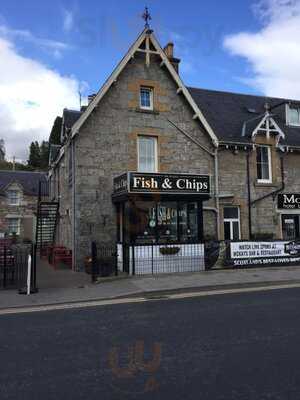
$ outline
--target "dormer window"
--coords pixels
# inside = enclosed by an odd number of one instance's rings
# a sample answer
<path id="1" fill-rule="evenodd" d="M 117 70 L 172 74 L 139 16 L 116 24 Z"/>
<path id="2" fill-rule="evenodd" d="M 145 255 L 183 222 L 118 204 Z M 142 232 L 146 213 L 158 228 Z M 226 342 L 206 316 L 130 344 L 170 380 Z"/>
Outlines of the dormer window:
<path id="1" fill-rule="evenodd" d="M 288 105 L 287 108 L 287 122 L 289 125 L 296 126 L 300 126 L 300 106 L 292 105 Z"/>
<path id="2" fill-rule="evenodd" d="M 20 197 L 20 192 L 16 190 L 9 190 L 8 189 L 7 194 L 8 205 L 12 206 L 16 206 L 20 205 L 21 195 Z"/>
<path id="3" fill-rule="evenodd" d="M 153 89 L 148 87 L 141 87 L 140 90 L 140 108 L 142 109 L 149 110 L 153 110 Z"/>

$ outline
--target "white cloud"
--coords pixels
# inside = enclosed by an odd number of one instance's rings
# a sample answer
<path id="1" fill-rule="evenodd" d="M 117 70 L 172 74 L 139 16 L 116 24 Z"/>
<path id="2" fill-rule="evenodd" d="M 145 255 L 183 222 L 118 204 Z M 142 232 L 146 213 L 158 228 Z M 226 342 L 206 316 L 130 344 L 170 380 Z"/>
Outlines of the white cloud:
<path id="1" fill-rule="evenodd" d="M 74 19 L 73 12 L 69 10 L 63 10 L 63 27 L 64 31 L 69 32 L 71 31 L 74 25 Z"/>
<path id="2" fill-rule="evenodd" d="M 0 25 L 0 36 L 8 39 L 9 40 L 21 39 L 21 40 L 32 44 L 52 54 L 54 57 L 59 58 L 62 56 L 62 52 L 67 50 L 71 50 L 72 46 L 63 42 L 42 38 L 37 37 L 33 35 L 30 31 L 26 30 L 11 29 L 5 25 Z"/>
<path id="3" fill-rule="evenodd" d="M 263 25 L 257 33 L 243 32 L 226 37 L 224 43 L 225 48 L 230 51 L 233 55 L 244 57 L 250 64 L 253 74 L 251 78 L 245 77 L 247 82 L 264 93 L 265 95 L 300 99 L 300 43 L 299 39 L 300 35 L 300 0 L 263 0 L 255 4 L 254 8 L 257 15 L 261 18 Z"/>
<path id="4" fill-rule="evenodd" d="M 18 159 L 27 159 L 28 155 L 27 153 L 30 142 L 34 140 L 47 140 L 54 120 L 56 116 L 61 114 L 64 107 L 73 108 L 78 108 L 79 101 L 78 94 L 79 83 L 75 78 L 62 76 L 62 75 L 39 62 L 23 56 L 19 54 L 11 41 L 6 38 L 0 38 L 0 138 L 4 139 L 8 157 L 15 155 Z"/>
<path id="5" fill-rule="evenodd" d="M 175 53 L 174 55 L 176 58 L 179 54 L 181 59 L 180 66 L 180 72 L 187 75 L 195 73 L 197 70 L 197 64 L 193 54 L 193 51 L 188 44 L 189 40 L 188 38 L 174 31 L 172 31 L 165 34 L 168 38 L 170 38 L 173 43 L 175 43 L 174 49 Z"/>

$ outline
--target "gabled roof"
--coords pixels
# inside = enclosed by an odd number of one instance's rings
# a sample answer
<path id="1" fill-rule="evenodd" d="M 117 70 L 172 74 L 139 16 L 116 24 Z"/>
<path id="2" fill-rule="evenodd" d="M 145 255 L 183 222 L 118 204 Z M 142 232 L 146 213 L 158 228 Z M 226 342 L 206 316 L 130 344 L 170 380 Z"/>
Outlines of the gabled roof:
<path id="1" fill-rule="evenodd" d="M 15 183 L 19 184 L 23 189 L 25 194 L 31 196 L 38 196 L 38 191 L 39 181 L 46 182 L 46 174 L 38 172 L 18 171 L 10 171 L 4 170 L 0 172 L 0 194 L 4 194 L 5 190 L 10 184 Z"/>
<path id="2" fill-rule="evenodd" d="M 284 133 L 278 125 L 275 120 L 273 115 L 268 112 L 270 111 L 266 111 L 263 117 L 260 122 L 255 128 L 251 134 L 252 138 L 260 134 L 264 134 L 268 139 L 271 135 L 275 135 L 277 143 L 279 143 L 280 139 L 285 139 L 285 135 Z M 245 124 L 247 123 L 246 121 Z"/>
<path id="3" fill-rule="evenodd" d="M 198 118 L 211 138 L 214 145 L 218 146 L 218 139 L 209 123 L 185 86 L 183 82 L 170 61 L 163 50 L 155 37 L 152 30 L 145 28 L 134 43 L 121 61 L 101 88 L 95 97 L 90 103 L 85 111 L 81 115 L 79 119 L 75 122 L 72 128 L 72 136 L 76 135 L 91 113 L 95 108 L 103 97 L 107 92 L 131 59 L 137 51 L 141 51 L 145 52 L 147 50 L 159 55 L 162 61 L 162 66 L 165 66 L 176 83 L 178 87 L 178 93 L 181 92 L 184 96 L 194 112 L 194 119 Z M 146 41 L 146 50 L 142 50 L 140 46 Z"/>
<path id="4" fill-rule="evenodd" d="M 263 118 L 266 101 L 272 107 L 280 105 L 272 110 L 272 117 L 280 129 L 284 134 L 286 138 L 281 138 L 280 144 L 290 146 L 300 146 L 300 127 L 290 126 L 286 124 L 286 104 L 291 103 L 295 103 L 300 105 L 300 102 L 288 99 L 249 95 L 225 92 L 194 88 L 187 88 L 194 100 L 202 111 L 206 119 L 207 119 L 221 142 L 228 142 L 247 143 L 252 142 L 252 136 L 253 132 Z M 243 124 L 248 121 L 245 135 L 242 134 L 243 130 Z"/>

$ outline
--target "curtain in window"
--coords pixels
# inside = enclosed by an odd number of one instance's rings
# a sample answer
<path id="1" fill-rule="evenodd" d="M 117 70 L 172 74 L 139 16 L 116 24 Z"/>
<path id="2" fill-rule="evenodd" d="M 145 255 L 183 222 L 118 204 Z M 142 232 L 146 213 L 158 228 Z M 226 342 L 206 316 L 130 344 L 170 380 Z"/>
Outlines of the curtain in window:
<path id="1" fill-rule="evenodd" d="M 156 144 L 156 138 L 152 137 L 148 137 L 144 136 L 146 137 L 139 137 L 138 140 L 138 148 L 139 146 L 138 153 L 139 157 L 138 168 L 139 172 L 156 172 L 156 148 L 155 150 Z"/>
<path id="2" fill-rule="evenodd" d="M 258 180 L 268 180 L 270 179 L 269 160 L 269 151 L 268 147 L 258 147 L 257 150 L 257 176 Z"/>

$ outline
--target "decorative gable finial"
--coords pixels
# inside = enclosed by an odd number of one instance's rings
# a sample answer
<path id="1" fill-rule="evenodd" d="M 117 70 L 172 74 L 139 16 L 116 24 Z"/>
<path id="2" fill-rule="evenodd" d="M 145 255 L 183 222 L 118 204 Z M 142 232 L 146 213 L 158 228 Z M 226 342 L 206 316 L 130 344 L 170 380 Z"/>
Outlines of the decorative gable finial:
<path id="1" fill-rule="evenodd" d="M 153 19 L 152 18 L 148 10 L 148 8 L 146 5 L 145 10 L 142 16 L 142 17 L 145 21 L 145 28 L 149 29 L 150 28 L 149 21 Z"/>
<path id="2" fill-rule="evenodd" d="M 271 108 L 270 105 L 267 101 L 264 106 L 265 111 L 268 112 L 272 109 Z"/>

